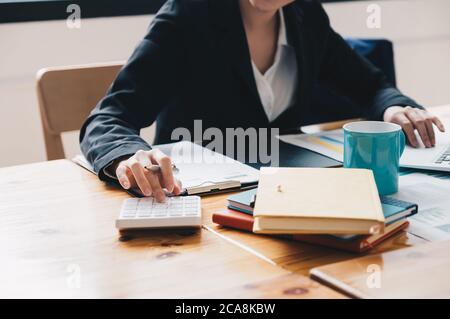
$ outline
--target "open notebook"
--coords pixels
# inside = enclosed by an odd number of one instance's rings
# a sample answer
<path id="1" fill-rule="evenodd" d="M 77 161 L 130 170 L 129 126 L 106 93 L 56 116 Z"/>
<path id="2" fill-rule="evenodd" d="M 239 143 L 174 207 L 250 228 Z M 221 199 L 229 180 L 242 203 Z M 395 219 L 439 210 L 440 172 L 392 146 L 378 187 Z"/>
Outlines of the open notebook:
<path id="1" fill-rule="evenodd" d="M 213 193 L 253 187 L 257 185 L 259 174 L 258 170 L 221 154 L 187 141 L 174 143 L 157 145 L 153 148 L 158 148 L 163 152 L 171 157 L 173 162 L 178 169 L 176 176 L 182 183 L 186 195 L 190 195 L 208 193 Z M 92 166 L 82 155 L 78 155 L 72 160 L 76 163 L 94 173 Z"/>

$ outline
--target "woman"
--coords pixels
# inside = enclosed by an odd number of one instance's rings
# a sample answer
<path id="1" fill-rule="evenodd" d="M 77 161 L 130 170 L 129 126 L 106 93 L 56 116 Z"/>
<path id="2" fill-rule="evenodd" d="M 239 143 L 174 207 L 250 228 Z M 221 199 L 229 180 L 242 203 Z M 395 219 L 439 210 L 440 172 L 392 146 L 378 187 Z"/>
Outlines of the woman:
<path id="1" fill-rule="evenodd" d="M 195 119 L 201 119 L 203 128 L 214 127 L 224 131 L 227 127 L 256 128 L 278 128 L 282 129 L 300 127 L 314 111 L 310 103 L 312 88 L 318 83 L 324 83 L 363 107 L 368 117 L 401 125 L 411 145 L 419 145 L 414 131 L 417 130 L 425 146 L 432 147 L 435 143 L 433 125 L 444 131 L 442 123 L 422 107 L 390 85 L 379 70 L 352 51 L 341 37 L 332 30 L 326 13 L 317 1 L 269 0 L 168 0 L 153 20 L 147 34 L 117 77 L 105 98 L 99 103 L 82 128 L 80 138 L 82 150 L 101 179 L 117 178 L 124 189 L 137 188 L 146 196 L 154 196 L 159 202 L 164 200 L 163 188 L 178 195 L 180 187 L 173 177 L 170 158 L 149 145 L 139 137 L 139 130 L 157 120 L 156 143 L 170 143 L 173 130 L 180 127 L 193 131 Z M 150 162 L 161 165 L 162 175 L 151 174 L 143 167 Z"/>

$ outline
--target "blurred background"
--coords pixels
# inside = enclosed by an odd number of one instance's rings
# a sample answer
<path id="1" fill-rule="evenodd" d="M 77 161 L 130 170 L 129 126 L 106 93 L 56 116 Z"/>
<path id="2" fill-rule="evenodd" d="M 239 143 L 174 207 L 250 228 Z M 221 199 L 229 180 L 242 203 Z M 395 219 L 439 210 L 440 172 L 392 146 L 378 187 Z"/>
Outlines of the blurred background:
<path id="1" fill-rule="evenodd" d="M 64 10 L 71 1 L 46 0 L 42 1 L 24 1 L 0 0 L 0 167 L 46 160 L 45 150 L 35 88 L 37 71 L 43 67 L 126 60 L 135 46 L 145 33 L 152 16 L 163 1 L 157 0 L 136 1 L 130 0 L 90 0 L 85 11 L 81 2 L 81 28 L 67 28 L 65 17 L 70 15 Z M 371 38 L 386 38 L 393 41 L 398 85 L 401 90 L 427 107 L 450 103 L 450 0 L 384 0 L 378 1 L 322 1 L 335 29 L 344 36 Z M 78 131 L 64 134 L 63 138 L 67 158 L 79 153 L 78 142 Z M 381 10 L 381 28 L 367 27 L 368 7 L 373 4 L 378 5 Z M 144 130 L 143 135 L 151 142 L 153 129 Z M 40 6 L 44 1 L 46 6 Z"/>

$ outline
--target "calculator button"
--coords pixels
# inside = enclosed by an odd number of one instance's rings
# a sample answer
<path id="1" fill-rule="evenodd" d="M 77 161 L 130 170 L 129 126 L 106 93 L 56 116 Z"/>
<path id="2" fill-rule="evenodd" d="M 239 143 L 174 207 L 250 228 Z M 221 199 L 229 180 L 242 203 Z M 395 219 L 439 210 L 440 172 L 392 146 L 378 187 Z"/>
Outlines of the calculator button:
<path id="1" fill-rule="evenodd" d="M 134 218 L 136 216 L 135 212 L 132 212 L 128 213 L 124 213 L 121 215 L 123 219 L 124 218 Z"/>
<path id="2" fill-rule="evenodd" d="M 146 217 L 150 217 L 152 216 L 152 212 L 149 210 L 143 210 L 145 211 L 138 212 L 138 216 L 139 218 Z"/>
<path id="3" fill-rule="evenodd" d="M 122 207 L 122 211 L 132 211 L 136 210 L 136 206 L 133 206 L 125 205 Z"/>
<path id="4" fill-rule="evenodd" d="M 198 212 L 187 212 L 186 211 L 185 216 L 198 216 L 199 215 Z"/>
<path id="5" fill-rule="evenodd" d="M 197 207 L 198 206 L 197 203 L 189 202 L 187 202 L 183 205 L 186 207 Z"/>

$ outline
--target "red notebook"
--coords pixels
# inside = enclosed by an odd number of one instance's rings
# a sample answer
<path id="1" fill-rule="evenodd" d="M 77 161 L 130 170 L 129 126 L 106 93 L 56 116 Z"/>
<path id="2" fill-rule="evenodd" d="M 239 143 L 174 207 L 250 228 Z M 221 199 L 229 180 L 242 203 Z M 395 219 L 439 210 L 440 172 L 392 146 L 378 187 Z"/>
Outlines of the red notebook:
<path id="1" fill-rule="evenodd" d="M 363 236 L 359 236 L 355 239 L 349 240 L 330 235 L 295 235 L 283 236 L 294 240 L 331 247 L 352 252 L 361 253 L 368 251 L 376 246 L 386 239 L 408 227 L 409 222 L 405 219 L 393 223 L 385 227 L 385 232 L 382 234 Z M 252 232 L 253 226 L 253 216 L 229 209 L 214 213 L 212 218 L 213 222 L 226 227 Z"/>

